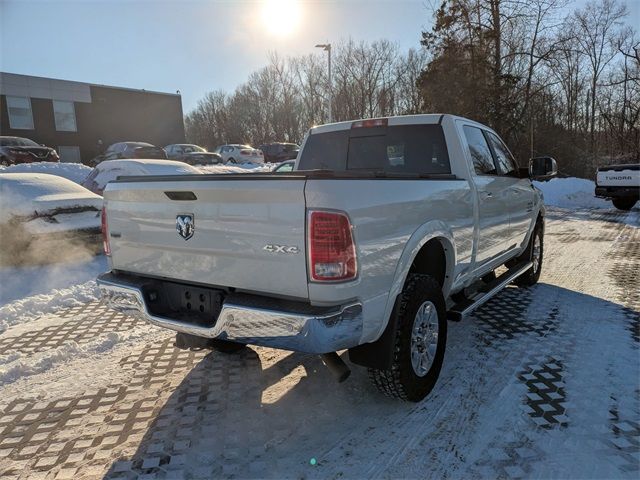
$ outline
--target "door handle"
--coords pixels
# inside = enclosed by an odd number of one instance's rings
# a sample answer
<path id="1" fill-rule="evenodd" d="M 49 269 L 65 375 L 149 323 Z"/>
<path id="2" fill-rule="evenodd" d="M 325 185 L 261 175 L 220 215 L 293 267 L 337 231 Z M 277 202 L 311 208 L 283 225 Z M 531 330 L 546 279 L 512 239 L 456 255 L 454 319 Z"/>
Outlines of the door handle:
<path id="1" fill-rule="evenodd" d="M 485 191 L 481 191 L 480 194 L 480 196 L 484 198 L 488 198 L 492 197 L 492 193 L 490 192 Z"/>

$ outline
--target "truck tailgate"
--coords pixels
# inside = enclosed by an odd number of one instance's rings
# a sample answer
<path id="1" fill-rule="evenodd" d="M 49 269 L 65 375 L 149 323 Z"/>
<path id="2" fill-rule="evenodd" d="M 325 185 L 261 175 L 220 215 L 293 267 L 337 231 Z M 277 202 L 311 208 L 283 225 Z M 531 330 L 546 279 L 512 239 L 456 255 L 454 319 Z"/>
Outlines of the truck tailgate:
<path id="1" fill-rule="evenodd" d="M 179 180 L 135 181 L 116 182 L 108 185 L 105 194 L 113 269 L 188 282 L 223 287 L 232 287 L 246 291 L 308 299 L 305 241 L 305 178 L 281 179 L 243 179 L 241 174 L 226 178 L 210 177 L 193 180 L 185 178 Z M 177 230 L 178 216 L 193 217 L 193 235 L 186 240 Z"/>
<path id="2" fill-rule="evenodd" d="M 632 164 L 628 165 L 617 165 L 599 168 L 597 172 L 597 185 L 604 187 L 638 187 L 640 184 L 640 165 L 636 164 Z"/>

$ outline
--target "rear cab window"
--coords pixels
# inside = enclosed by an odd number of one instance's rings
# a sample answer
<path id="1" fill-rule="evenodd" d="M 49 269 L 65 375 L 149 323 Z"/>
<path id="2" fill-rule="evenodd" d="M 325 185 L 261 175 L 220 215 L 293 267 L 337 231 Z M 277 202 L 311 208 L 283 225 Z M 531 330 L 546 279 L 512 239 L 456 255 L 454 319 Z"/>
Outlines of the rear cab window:
<path id="1" fill-rule="evenodd" d="M 337 171 L 383 172 L 403 174 L 451 174 L 451 168 L 443 130 L 440 125 L 424 124 L 415 125 L 399 125 L 358 128 L 309 135 L 302 151 L 298 168 L 300 170 L 310 170 L 319 169 Z"/>

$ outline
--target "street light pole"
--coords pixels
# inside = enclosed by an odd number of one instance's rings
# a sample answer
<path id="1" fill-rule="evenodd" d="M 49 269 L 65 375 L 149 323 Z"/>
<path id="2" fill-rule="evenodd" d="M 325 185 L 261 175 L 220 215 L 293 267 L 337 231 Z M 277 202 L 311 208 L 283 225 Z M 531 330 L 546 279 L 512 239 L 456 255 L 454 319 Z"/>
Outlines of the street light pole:
<path id="1" fill-rule="evenodd" d="M 325 44 L 318 44 L 314 47 L 321 48 L 328 53 L 328 116 L 327 124 L 332 122 L 332 84 L 331 61 L 331 43 Z"/>

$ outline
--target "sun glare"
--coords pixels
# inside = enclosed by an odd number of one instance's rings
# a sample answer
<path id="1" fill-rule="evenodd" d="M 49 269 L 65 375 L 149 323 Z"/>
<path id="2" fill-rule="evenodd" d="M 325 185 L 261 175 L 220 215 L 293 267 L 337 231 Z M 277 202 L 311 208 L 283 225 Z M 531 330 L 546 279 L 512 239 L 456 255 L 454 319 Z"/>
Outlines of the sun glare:
<path id="1" fill-rule="evenodd" d="M 262 19 L 267 30 L 272 34 L 280 36 L 287 36 L 296 30 L 299 24 L 301 14 L 299 2 L 296 0 L 265 0 L 262 11 Z"/>

